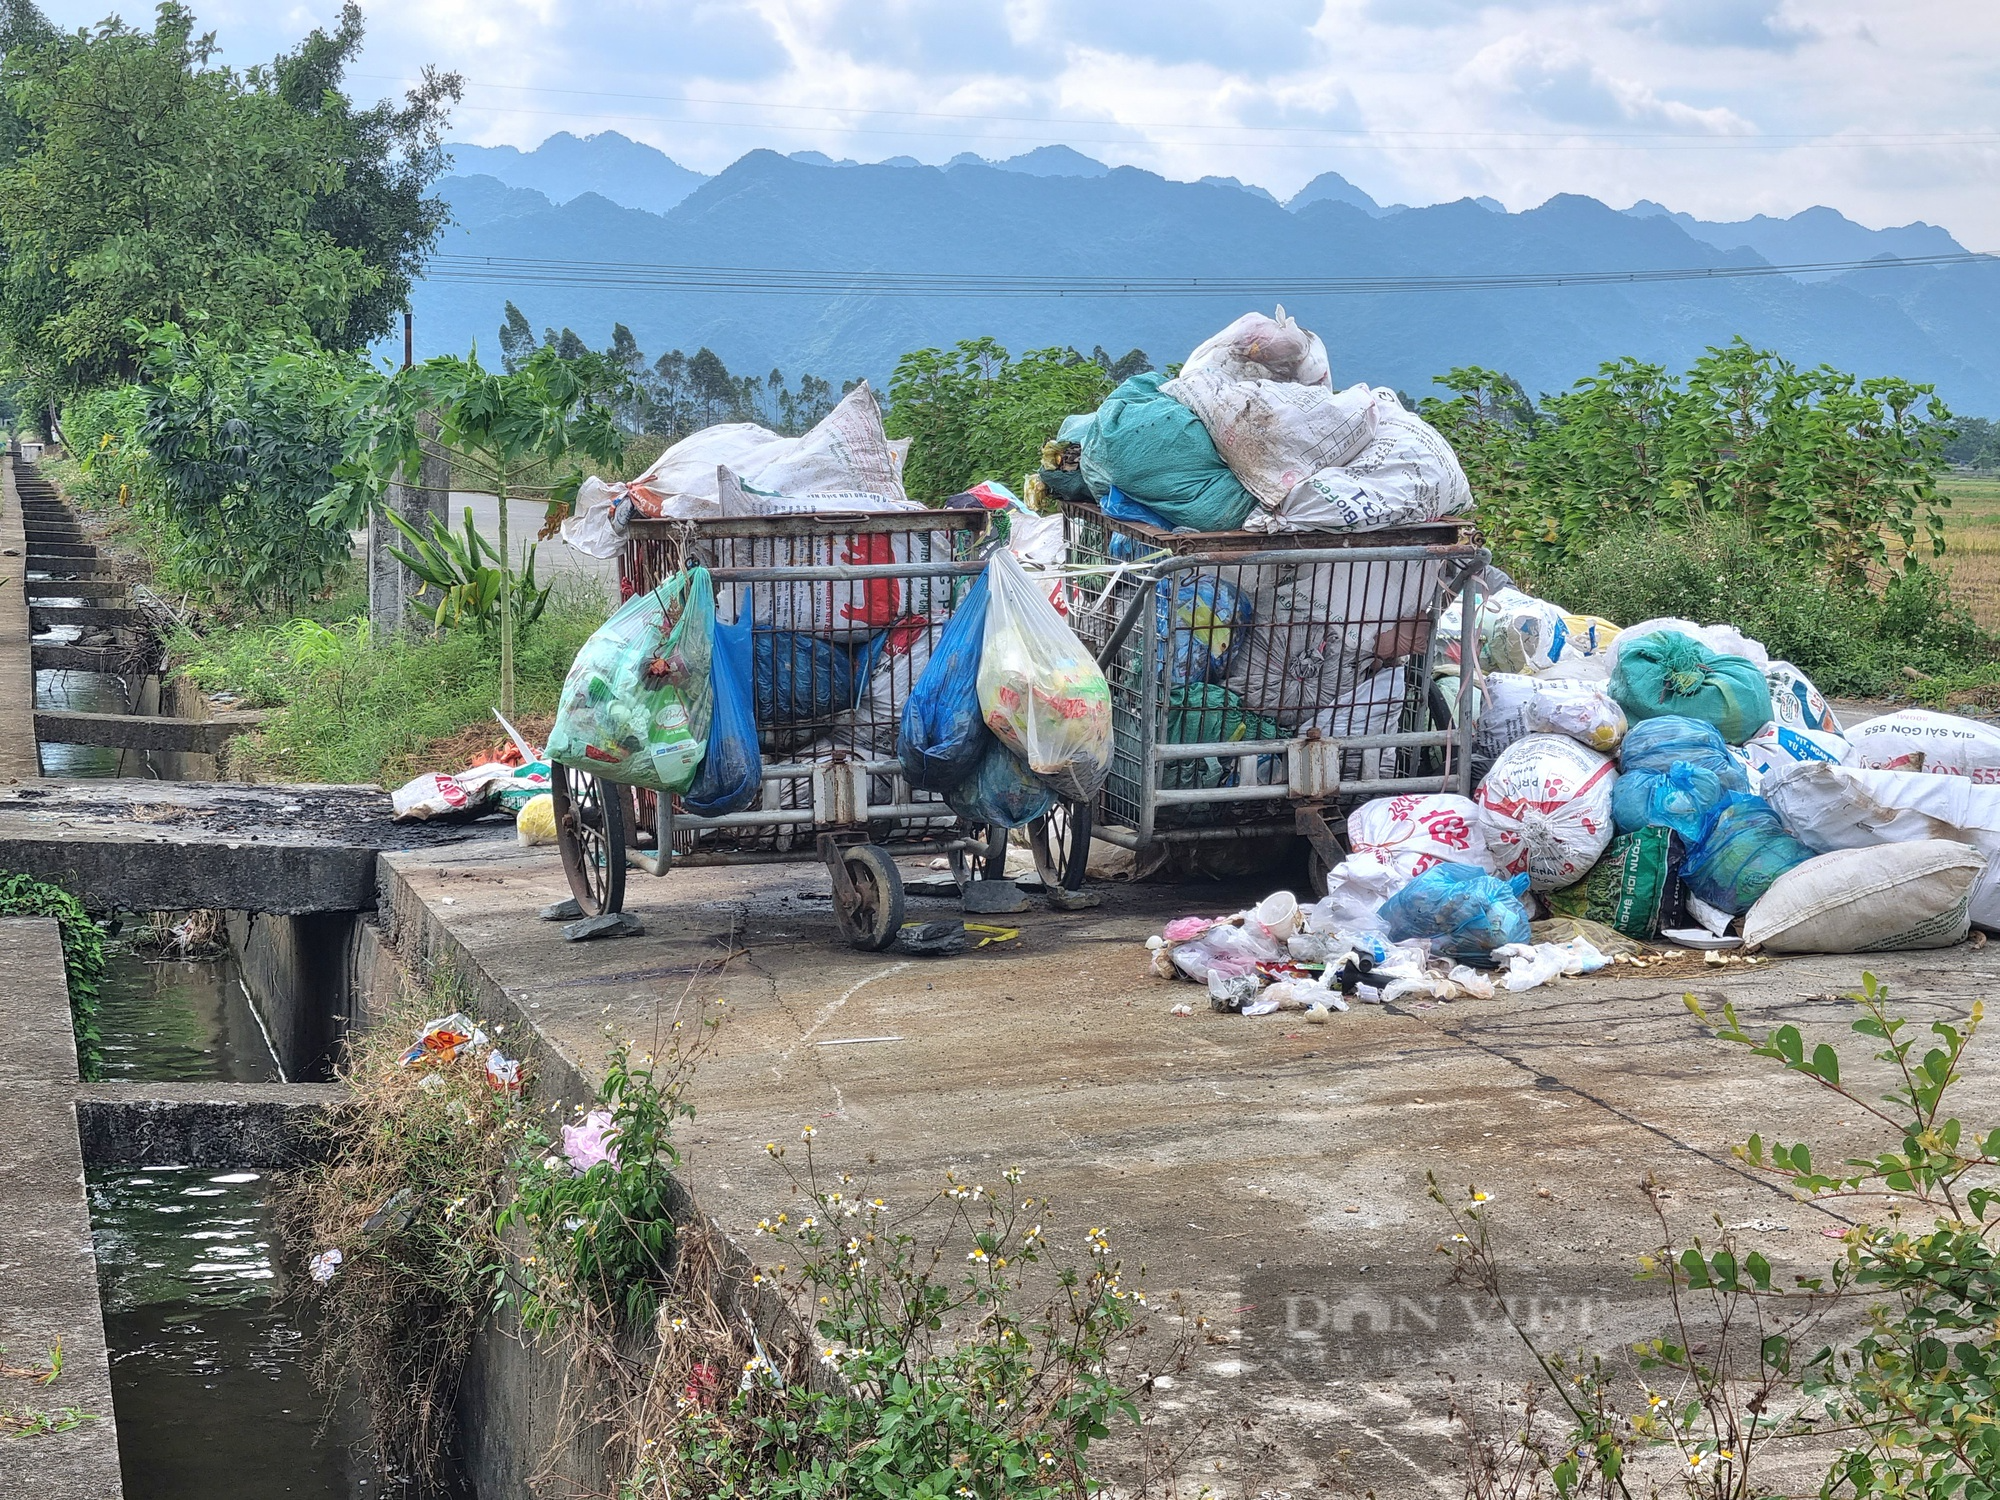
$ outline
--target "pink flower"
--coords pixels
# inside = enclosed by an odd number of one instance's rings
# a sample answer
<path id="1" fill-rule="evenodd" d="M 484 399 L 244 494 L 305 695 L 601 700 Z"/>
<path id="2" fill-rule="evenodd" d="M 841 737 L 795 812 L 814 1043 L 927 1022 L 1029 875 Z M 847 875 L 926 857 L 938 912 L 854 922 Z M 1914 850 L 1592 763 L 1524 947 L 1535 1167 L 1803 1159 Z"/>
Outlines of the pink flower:
<path id="1" fill-rule="evenodd" d="M 586 1115 L 581 1124 L 562 1127 L 562 1147 L 564 1156 L 577 1171 L 583 1172 L 600 1163 L 607 1163 L 615 1168 L 619 1165 L 615 1139 L 617 1132 L 613 1124 L 613 1115 L 608 1110 L 593 1110 Z"/>

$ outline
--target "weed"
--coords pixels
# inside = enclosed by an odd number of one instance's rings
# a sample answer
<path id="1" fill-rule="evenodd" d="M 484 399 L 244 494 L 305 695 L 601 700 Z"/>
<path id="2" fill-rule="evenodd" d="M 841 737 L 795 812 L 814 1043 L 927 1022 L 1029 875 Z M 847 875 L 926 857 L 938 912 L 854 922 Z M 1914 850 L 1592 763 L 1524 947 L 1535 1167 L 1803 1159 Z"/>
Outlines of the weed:
<path id="1" fill-rule="evenodd" d="M 100 1416 L 72 1406 L 49 1409 L 0 1403 L 0 1434 L 23 1438 L 52 1435 L 73 1430 L 86 1423 L 103 1420 Z M 64 1362 L 62 1341 L 58 1338 L 51 1343 L 40 1367 L 23 1367 L 6 1364 L 4 1347 L 0 1347 L 0 1379 L 24 1379 L 42 1387 L 51 1386 L 62 1377 Z"/>
<path id="2" fill-rule="evenodd" d="M 320 1128 L 318 1162 L 281 1181 L 276 1201 L 283 1236 L 291 1245 L 340 1251 L 337 1265 L 324 1260 L 301 1294 L 322 1314 L 322 1346 L 317 1375 L 328 1390 L 353 1378 L 367 1397 L 379 1450 L 392 1468 L 434 1482 L 441 1474 L 451 1439 L 456 1383 L 490 1303 L 502 1256 L 494 1225 L 503 1168 L 520 1136 L 518 1093 L 492 1085 L 480 1057 L 467 1045 L 451 1057 L 403 1062 L 406 1041 L 431 1016 L 465 1009 L 465 999 L 446 984 L 397 1007 L 354 1043 L 340 1079 L 344 1096 Z"/>

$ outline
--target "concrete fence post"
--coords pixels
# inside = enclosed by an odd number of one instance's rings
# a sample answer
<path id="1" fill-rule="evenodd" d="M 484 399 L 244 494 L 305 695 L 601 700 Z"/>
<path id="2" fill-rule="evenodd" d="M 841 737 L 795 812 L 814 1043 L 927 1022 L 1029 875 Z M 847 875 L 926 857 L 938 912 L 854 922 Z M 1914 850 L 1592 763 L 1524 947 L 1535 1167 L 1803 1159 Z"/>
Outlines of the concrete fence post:
<path id="1" fill-rule="evenodd" d="M 410 608 L 423 588 L 421 581 L 390 554 L 390 547 L 408 545 L 380 510 L 392 509 L 419 532 L 427 535 L 432 516 L 448 523 L 450 464 L 445 457 L 426 452 L 415 485 L 399 482 L 387 486 L 382 508 L 371 510 L 366 531 L 369 614 L 375 638 L 383 640 L 408 628 Z M 435 435 L 438 419 L 428 413 L 419 422 L 427 435 Z"/>

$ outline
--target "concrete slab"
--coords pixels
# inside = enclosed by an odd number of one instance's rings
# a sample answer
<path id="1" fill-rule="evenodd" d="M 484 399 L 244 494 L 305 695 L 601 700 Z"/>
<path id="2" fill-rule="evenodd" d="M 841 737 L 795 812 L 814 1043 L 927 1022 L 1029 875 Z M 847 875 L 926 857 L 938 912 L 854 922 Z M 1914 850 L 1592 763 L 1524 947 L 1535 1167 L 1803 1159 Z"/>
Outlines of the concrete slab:
<path id="1" fill-rule="evenodd" d="M 378 788 L 107 780 L 0 786 L 0 868 L 20 870 L 72 890 L 97 909 L 174 910 L 213 908 L 292 914 L 370 909 L 375 905 L 377 851 L 513 838 L 506 819 L 463 825 L 391 823 L 388 795 Z"/>
<path id="2" fill-rule="evenodd" d="M 268 1169 L 297 1166 L 307 1152 L 309 1130 L 343 1095 L 336 1085 L 121 1082 L 81 1085 L 76 1091 L 76 1116 L 83 1158 L 90 1166 L 137 1166 L 167 1162 L 199 1167 Z"/>
<path id="3" fill-rule="evenodd" d="M 34 682 L 28 607 L 23 586 L 27 547 L 12 456 L 0 457 L 0 559 L 6 559 L 0 566 L 0 781 L 18 781 L 39 776 L 41 768 L 32 720 Z"/>
<path id="4" fill-rule="evenodd" d="M 46 1386 L 20 1376 L 0 1375 L 0 1409 L 50 1411 L 74 1406 L 90 1418 L 71 1431 L 22 1438 L 0 1430 L 0 1495 L 45 1497 L 49 1500 L 115 1500 L 122 1492 L 107 1354 L 72 1097 L 78 1085 L 58 931 L 53 920 L 0 920 L 0 1035 L 7 1039 L 0 1068 L 0 1242 L 0 1365 L 36 1369 L 59 1342 L 64 1366 L 60 1378 Z"/>
<path id="5" fill-rule="evenodd" d="M 38 709 L 33 716 L 38 740 L 43 743 L 88 745 L 124 749 L 212 755 L 219 753 L 233 737 L 260 727 L 268 716 L 261 710 L 213 714 L 206 718 L 177 718 L 132 714 Z"/>
<path id="6" fill-rule="evenodd" d="M 1224 1463 L 1231 1493 L 1336 1482 L 1386 1495 L 1461 1493 L 1446 1409 L 1479 1376 L 1520 1371 L 1510 1340 L 1475 1328 L 1389 1350 L 1326 1336 L 1360 1297 L 1384 1308 L 1445 1293 L 1436 1245 L 1449 1229 L 1427 1195 L 1430 1169 L 1455 1192 L 1473 1180 L 1496 1194 L 1509 1261 L 1527 1282 L 1602 1303 L 1597 1326 L 1657 1333 L 1664 1311 L 1629 1276 L 1658 1233 L 1638 1184 L 1657 1174 L 1677 1234 L 1712 1233 L 1716 1214 L 1779 1266 L 1825 1266 L 1837 1217 L 1798 1203 L 1733 1160 L 1729 1146 L 1758 1128 L 1859 1146 L 1862 1120 L 1704 1033 L 1681 1004 L 1685 990 L 1732 999 L 1755 1026 L 1796 1019 L 1818 1039 L 1837 1039 L 1852 1012 L 1836 995 L 1871 967 L 1916 1016 L 1962 1015 L 2000 962 L 1970 945 L 1947 953 L 1804 959 L 1720 970 L 1698 962 L 1438 1008 L 1360 1007 L 1325 1026 L 1212 1014 L 1200 989 L 1149 977 L 1143 939 L 1170 915 L 1233 910 L 1263 890 L 1108 888 L 1098 911 L 1022 915 L 1020 941 L 937 961 L 856 952 L 836 942 L 823 872 L 811 864 L 746 871 L 681 869 L 657 883 L 636 875 L 628 900 L 648 934 L 611 945 L 565 944 L 534 913 L 565 892 L 555 853 L 479 846 L 385 857 L 385 919 L 401 951 L 469 973 L 489 1016 L 536 1028 L 544 1079 L 573 1100 L 597 1073 L 612 1036 L 659 1047 L 677 1016 L 727 1016 L 692 1085 L 687 1179 L 697 1203 L 755 1252 L 754 1221 L 787 1203 L 788 1186 L 762 1147 L 817 1126 L 816 1156 L 903 1205 L 936 1191 L 949 1164 L 988 1183 L 1018 1163 L 1032 1192 L 1055 1201 L 1056 1241 L 1075 1253 L 1086 1225 L 1106 1226 L 1128 1265 L 1144 1260 L 1153 1297 L 1178 1289 L 1216 1321 L 1191 1375 L 1149 1415 L 1157 1431 L 1188 1430 L 1208 1413 L 1231 1416 L 1194 1441 L 1203 1478 Z M 1976 1057 L 1962 1103 L 1978 1119 L 2000 1107 L 2000 1066 Z"/>

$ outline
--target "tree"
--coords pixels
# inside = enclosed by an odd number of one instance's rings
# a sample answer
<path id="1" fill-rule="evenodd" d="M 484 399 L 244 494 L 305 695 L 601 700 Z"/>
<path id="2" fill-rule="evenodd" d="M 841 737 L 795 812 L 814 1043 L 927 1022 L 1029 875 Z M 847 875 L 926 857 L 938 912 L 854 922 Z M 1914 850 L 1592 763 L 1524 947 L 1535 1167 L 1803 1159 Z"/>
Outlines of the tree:
<path id="1" fill-rule="evenodd" d="M 372 381 L 353 405 L 339 480 L 313 513 L 320 520 L 353 528 L 399 476 L 414 476 L 426 453 L 447 455 L 461 481 L 497 496 L 500 590 L 501 712 L 511 715 L 514 705 L 515 585 L 509 535 L 509 504 L 518 500 L 539 500 L 546 505 L 544 536 L 566 515 L 583 475 L 576 465 L 579 459 L 609 466 L 623 454 L 624 438 L 611 411 L 623 382 L 602 356 L 587 351 L 572 359 L 543 347 L 513 373 L 491 374 L 473 358 L 441 357 Z"/>
<path id="2" fill-rule="evenodd" d="M 505 306 L 505 320 L 499 330 L 499 345 L 502 352 L 504 371 L 509 374 L 516 373 L 537 348 L 533 332 L 521 310 L 510 299 Z"/>
<path id="3" fill-rule="evenodd" d="M 912 497 L 933 505 L 987 477 L 1013 484 L 1038 466 L 1041 445 L 1053 437 L 1066 415 L 1094 410 L 1114 386 L 1108 371 L 1097 362 L 1057 348 L 1028 351 L 1017 360 L 990 337 L 960 342 L 953 350 L 923 349 L 902 356 L 891 379 L 891 407 L 885 423 L 890 436 L 913 439 L 903 483 Z"/>
<path id="4" fill-rule="evenodd" d="M 67 36 L 36 27 L 16 0 L 0 75 L 14 147 L 0 176 L 0 349 L 46 399 L 138 374 L 145 330 L 171 323 L 219 347 L 243 349 L 266 337 L 355 350 L 386 331 L 444 220 L 445 205 L 422 194 L 444 165 L 437 142 L 457 79 L 429 73 L 402 105 L 355 111 L 338 89 L 341 72 L 361 41 L 360 12 L 350 5 L 333 35 L 315 31 L 291 54 L 243 73 L 213 64 L 214 39 L 195 32 L 193 15 L 175 0 L 160 5 L 151 33 L 111 20 Z"/>
<path id="5" fill-rule="evenodd" d="M 351 398 L 370 373 L 360 355 L 327 352 L 307 340 L 267 343 L 239 352 L 167 325 L 147 335 L 139 437 L 150 456 L 149 469 L 175 536 L 173 564 L 217 590 L 258 606 L 293 608 L 319 590 L 344 566 L 350 552 L 348 528 L 312 510 L 333 484 L 333 471 L 342 458 Z"/>

